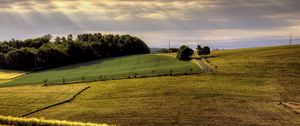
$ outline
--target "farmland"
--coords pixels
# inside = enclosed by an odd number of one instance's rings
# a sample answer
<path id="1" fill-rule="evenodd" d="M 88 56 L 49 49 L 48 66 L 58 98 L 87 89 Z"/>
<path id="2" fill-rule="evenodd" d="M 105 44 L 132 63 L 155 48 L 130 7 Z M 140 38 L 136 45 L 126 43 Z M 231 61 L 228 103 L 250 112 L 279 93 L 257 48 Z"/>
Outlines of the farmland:
<path id="1" fill-rule="evenodd" d="M 15 116 L 20 116 L 35 110 L 63 100 L 67 98 L 82 88 L 86 86 L 83 85 L 63 85 L 59 86 L 44 87 L 40 86 L 23 86 L 11 88 L 0 88 L 0 115 L 1 115 L 8 116 L 6 115 Z"/>
<path id="2" fill-rule="evenodd" d="M 6 83 L 0 84 L 0 86 L 12 86 L 16 85 L 37 84 L 47 83 L 50 84 L 57 84 L 83 81 L 106 80 L 113 79 L 134 77 L 153 76 L 176 74 L 199 73 L 200 71 L 198 66 L 188 61 L 179 61 L 175 58 L 166 56 L 158 55 L 133 55 L 135 56 L 130 56 L 110 58 L 102 60 L 98 60 L 90 62 L 84 63 L 63 67 L 47 70 L 24 75 Z"/>
<path id="3" fill-rule="evenodd" d="M 102 81 L 75 84 L 65 85 L 59 85 L 43 87 L 34 85 L 0 88 L 1 104 L 2 110 L 0 114 L 10 115 L 14 115 L 16 110 L 23 111 L 23 106 L 31 104 L 28 101 L 39 97 L 48 98 L 43 96 L 50 94 L 57 98 L 61 93 L 56 93 L 61 88 L 66 88 L 68 94 L 74 94 L 68 91 L 74 88 L 79 89 L 85 86 L 92 86 L 80 94 L 72 101 L 37 112 L 26 117 L 42 117 L 50 119 L 76 121 L 98 123 L 103 123 L 121 125 L 220 125 L 224 126 L 241 125 L 284 125 L 295 126 L 300 125 L 300 116 L 293 111 L 278 103 L 281 102 L 300 102 L 299 90 L 300 50 L 300 45 L 294 45 L 292 46 L 285 46 L 242 49 L 213 51 L 213 55 L 220 55 L 217 57 L 206 59 L 209 64 L 216 67 L 214 73 L 206 73 L 193 75 L 173 76 L 165 76 Z M 30 94 L 28 97 L 12 96 L 13 92 L 23 91 L 26 87 L 28 92 L 19 94 Z M 16 100 L 21 100 L 16 104 L 10 104 Z M 53 100 L 58 101 L 66 97 Z M 42 91 L 47 93 L 41 95 Z M 40 89 L 45 87 L 45 91 Z"/>
<path id="4" fill-rule="evenodd" d="M 209 60 L 213 65 L 218 66 L 215 72 L 211 74 L 191 75 L 187 76 L 144 78 L 139 79 L 119 80 L 91 83 L 92 87 L 76 98 L 73 102 L 54 107 L 31 115 L 33 117 L 43 117 L 51 119 L 59 119 L 74 120 L 86 122 L 99 122 L 122 125 L 292 125 L 300 125 L 300 117 L 294 112 L 279 104 L 279 101 L 285 101 L 300 102 L 299 95 L 299 62 L 300 45 L 295 46 L 288 46 L 234 50 L 222 51 L 217 51 L 213 53 L 221 56 Z"/>

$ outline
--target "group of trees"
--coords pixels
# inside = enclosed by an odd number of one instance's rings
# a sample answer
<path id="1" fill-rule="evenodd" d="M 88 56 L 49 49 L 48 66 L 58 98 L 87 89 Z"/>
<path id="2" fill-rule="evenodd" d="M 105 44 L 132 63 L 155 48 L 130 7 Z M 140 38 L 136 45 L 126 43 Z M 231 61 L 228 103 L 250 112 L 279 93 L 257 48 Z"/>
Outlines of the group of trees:
<path id="1" fill-rule="evenodd" d="M 96 33 L 94 34 L 79 34 L 74 40 L 71 34 L 66 37 L 56 37 L 52 43 L 51 39 L 51 35 L 45 35 L 45 36 L 33 39 L 27 39 L 23 41 L 13 39 L 9 41 L 0 42 L 0 68 L 19 69 L 26 69 L 30 70 L 35 69 L 43 69 L 60 66 L 92 60 L 109 57 L 125 55 L 138 54 L 150 53 L 148 46 L 139 38 L 128 35 L 111 35 L 113 34 L 104 35 L 100 33 Z"/>
<path id="2" fill-rule="evenodd" d="M 180 47 L 177 53 L 177 59 L 182 60 L 189 60 L 194 53 L 194 51 L 192 49 L 185 45 L 184 45 Z M 198 55 L 209 55 L 210 53 L 210 48 L 206 46 L 202 48 L 201 47 L 200 45 L 197 45 L 197 48 L 196 48 Z"/>
<path id="3" fill-rule="evenodd" d="M 209 47 L 205 46 L 203 48 L 199 45 L 198 44 L 196 49 L 197 51 L 198 56 L 199 55 L 209 55 L 210 53 L 211 52 Z"/>
<path id="4" fill-rule="evenodd" d="M 178 52 L 179 49 L 178 48 L 174 48 L 166 49 L 168 48 L 163 48 L 159 50 L 158 53 L 174 53 Z"/>

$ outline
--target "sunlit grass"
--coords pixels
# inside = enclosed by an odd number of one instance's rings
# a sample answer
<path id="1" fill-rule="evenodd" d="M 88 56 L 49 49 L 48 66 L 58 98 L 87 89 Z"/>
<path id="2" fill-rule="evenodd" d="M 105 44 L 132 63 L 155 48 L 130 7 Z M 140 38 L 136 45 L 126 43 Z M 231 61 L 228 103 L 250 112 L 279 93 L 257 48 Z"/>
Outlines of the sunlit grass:
<path id="1" fill-rule="evenodd" d="M 75 122 L 66 121 L 54 120 L 48 120 L 41 118 L 22 118 L 7 116 L 0 116 L 0 125 L 3 124 L 18 126 L 110 126 L 106 124 L 103 124 L 89 123 Z"/>
<path id="2" fill-rule="evenodd" d="M 0 81 L 3 80 L 11 79 L 22 75 L 26 73 L 21 71 L 6 70 L 1 69 L 0 72 Z"/>

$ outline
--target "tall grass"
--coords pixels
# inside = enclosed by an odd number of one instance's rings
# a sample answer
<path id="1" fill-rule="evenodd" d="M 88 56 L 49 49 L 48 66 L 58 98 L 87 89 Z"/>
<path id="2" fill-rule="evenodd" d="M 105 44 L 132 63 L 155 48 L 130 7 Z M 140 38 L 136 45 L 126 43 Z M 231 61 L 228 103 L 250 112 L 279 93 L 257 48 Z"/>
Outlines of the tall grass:
<path id="1" fill-rule="evenodd" d="M 68 121 L 50 120 L 34 118 L 23 118 L 8 116 L 0 116 L 0 124 L 10 125 L 17 126 L 108 126 L 108 124 L 99 124 L 91 123 L 73 122 Z"/>

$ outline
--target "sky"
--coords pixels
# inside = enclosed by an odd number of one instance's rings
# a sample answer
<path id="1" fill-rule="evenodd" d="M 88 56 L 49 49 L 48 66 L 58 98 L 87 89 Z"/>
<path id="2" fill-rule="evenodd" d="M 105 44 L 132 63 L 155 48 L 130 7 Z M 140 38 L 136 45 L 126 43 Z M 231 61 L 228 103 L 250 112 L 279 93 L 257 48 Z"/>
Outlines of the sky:
<path id="1" fill-rule="evenodd" d="M 99 32 L 103 33 L 124 34 L 129 34 L 141 38 L 151 47 L 168 47 L 169 39 L 172 47 L 178 47 L 183 44 L 194 47 L 198 44 L 205 45 L 215 48 L 238 48 L 279 45 L 289 44 L 291 34 L 293 44 L 300 44 L 300 0 L 146 0 L 47 0 L 0 0 L 0 41 L 13 39 L 23 39 L 41 36 L 47 34 L 54 36 L 64 36 L 69 34 L 92 33 Z"/>

